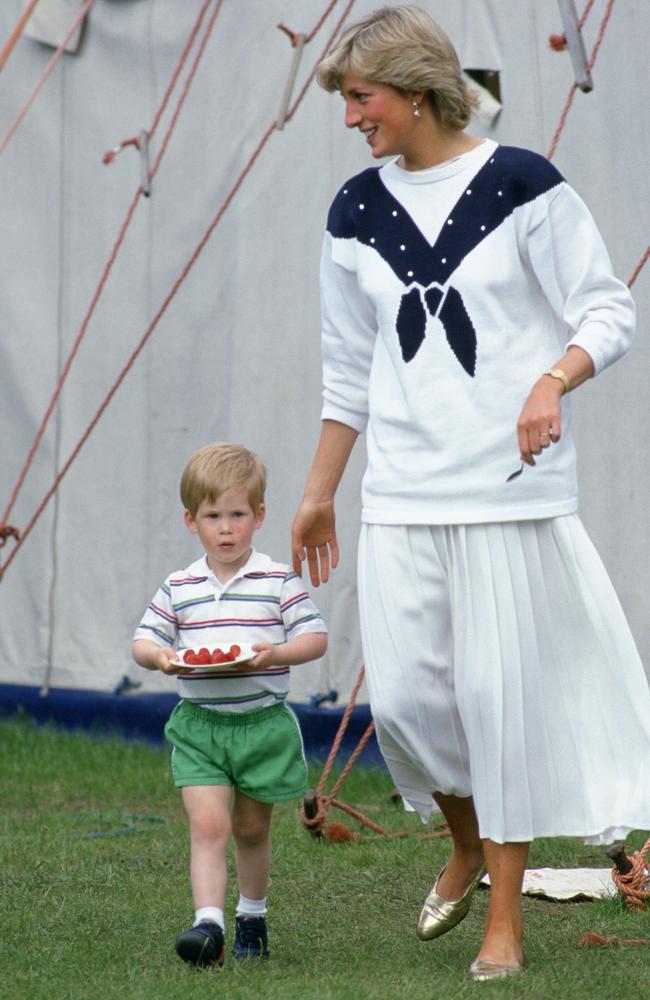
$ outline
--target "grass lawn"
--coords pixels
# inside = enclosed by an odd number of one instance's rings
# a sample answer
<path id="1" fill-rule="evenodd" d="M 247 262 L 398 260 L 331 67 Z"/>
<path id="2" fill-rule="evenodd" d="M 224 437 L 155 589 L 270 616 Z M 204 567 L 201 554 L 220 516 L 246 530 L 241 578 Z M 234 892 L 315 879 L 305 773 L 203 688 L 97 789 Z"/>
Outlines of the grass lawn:
<path id="1" fill-rule="evenodd" d="M 450 847 L 447 839 L 424 841 L 416 834 L 403 839 L 330 844 L 313 839 L 300 825 L 297 802 L 277 807 L 274 830 L 274 863 L 270 892 L 270 962 L 237 964 L 228 957 L 223 972 L 193 970 L 176 959 L 174 937 L 191 923 L 187 830 L 179 795 L 170 782 L 167 751 L 144 745 L 39 727 L 21 718 L 0 721 L 0 785 L 2 793 L 0 997 L 4 1000 L 201 1000 L 219 995 L 236 1000 L 426 1000 L 488 996 L 601 1000 L 650 994 L 650 948 L 638 946 L 580 949 L 577 942 L 585 931 L 628 938 L 650 938 L 650 914 L 630 915 L 619 900 L 560 905 L 528 898 L 524 901 L 530 969 L 517 980 L 484 984 L 468 982 L 465 971 L 479 947 L 488 891 L 478 893 L 471 913 L 458 929 L 435 942 L 421 944 L 413 932 L 422 900 Z M 355 768 L 339 795 L 388 828 L 422 827 L 416 817 L 390 803 L 391 781 L 384 770 Z M 535 867 L 607 866 L 605 853 L 568 840 L 540 840 L 533 845 L 530 864 Z M 227 957 L 231 942 L 236 886 L 232 883 L 227 904 Z M 629 849 L 641 847 L 647 832 L 640 832 L 628 841 Z M 331 820 L 346 819 L 332 810 Z"/>

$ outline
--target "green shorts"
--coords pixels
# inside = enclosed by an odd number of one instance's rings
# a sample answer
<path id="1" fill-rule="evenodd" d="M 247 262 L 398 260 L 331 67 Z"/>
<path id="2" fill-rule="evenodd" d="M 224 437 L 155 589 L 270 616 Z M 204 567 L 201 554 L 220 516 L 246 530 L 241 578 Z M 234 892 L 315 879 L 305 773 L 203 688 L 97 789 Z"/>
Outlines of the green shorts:
<path id="1" fill-rule="evenodd" d="M 165 727 L 165 736 L 172 745 L 172 773 L 176 787 L 195 785 L 220 785 L 233 786 L 252 798 L 263 803 L 274 803 L 304 796 L 307 788 L 307 769 L 301 733 L 296 716 L 289 706 L 283 703 L 244 713 L 228 713 L 207 709 L 182 700 L 175 708 Z"/>

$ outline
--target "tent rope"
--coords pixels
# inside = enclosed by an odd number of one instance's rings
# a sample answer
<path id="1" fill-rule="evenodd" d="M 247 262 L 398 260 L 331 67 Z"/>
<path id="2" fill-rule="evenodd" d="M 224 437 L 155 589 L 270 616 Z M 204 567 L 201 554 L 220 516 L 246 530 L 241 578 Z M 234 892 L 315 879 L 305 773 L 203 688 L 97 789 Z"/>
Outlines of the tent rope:
<path id="1" fill-rule="evenodd" d="M 304 827 L 318 838 L 325 832 L 328 809 L 333 805 L 353 816 L 366 826 L 383 835 L 386 831 L 354 808 L 342 803 L 335 798 L 337 792 L 345 781 L 353 765 L 358 758 L 375 728 L 374 721 L 369 724 L 330 792 L 325 796 L 324 790 L 349 723 L 350 717 L 365 675 L 365 668 L 362 664 L 340 723 L 315 791 L 310 790 L 305 797 L 301 806 L 300 815 Z"/>
<path id="2" fill-rule="evenodd" d="M 81 325 L 66 362 L 57 381 L 54 391 L 37 431 L 6 508 L 0 521 L 0 525 L 6 524 L 24 483 L 63 387 L 122 245 L 143 191 L 138 187 L 132 200 Z M 206 12 L 213 0 L 206 0 L 193 27 L 149 131 L 150 136 L 154 133 L 167 106 L 179 75 L 187 59 Z M 155 176 L 178 118 L 176 112 L 169 126 L 161 150 L 151 171 L 151 176 Z M 184 101 L 188 90 L 186 85 L 178 103 L 177 111 Z M 195 61 L 192 78 L 203 51 L 202 49 Z M 214 16 L 207 30 L 211 31 L 214 20 Z M 219 8 L 223 0 L 218 0 Z"/>
<path id="3" fill-rule="evenodd" d="M 22 35 L 26 24 L 34 11 L 39 0 L 30 0 L 20 16 L 18 21 L 0 52 L 0 70 L 2 70 Z"/>
<path id="4" fill-rule="evenodd" d="M 622 939 L 616 936 L 609 936 L 605 937 L 594 932 L 586 932 L 580 939 L 578 943 L 578 947 L 587 947 L 595 945 L 601 946 L 620 945 L 650 945 L 650 940 L 646 939 Z"/>
<path id="5" fill-rule="evenodd" d="M 139 342 L 66 462 L 59 471 L 48 491 L 25 528 L 6 562 L 0 566 L 0 581 L 54 494 L 65 475 L 147 342 L 225 213 L 275 130 L 275 120 L 267 129 L 212 221 Z M 139 187 L 130 206 L 116 242 L 79 333 L 28 455 L 5 512 L 0 522 L 0 526 L 6 525 L 10 514 L 43 435 L 50 416 L 61 393 L 62 387 L 110 272 L 142 193 Z M 293 117 L 315 75 L 317 65 L 329 49 L 356 0 L 349 0 L 306 82 L 287 115 L 287 121 Z M 188 80 L 160 151 L 151 170 L 151 178 L 156 173 L 172 132 L 189 86 Z M 206 32 L 210 31 L 223 0 L 219 0 Z M 205 46 L 203 46 L 191 72 L 193 76 Z M 212 0 L 206 0 L 205 8 Z"/>
<path id="6" fill-rule="evenodd" d="M 547 159 L 551 160 L 554 155 L 561 136 L 578 87 L 575 81 L 571 86 L 562 112 L 547 155 Z M 613 8 L 614 0 L 608 0 L 606 9 L 599 28 L 596 41 L 593 48 L 588 64 L 589 72 L 593 69 L 595 63 L 606 31 Z M 588 13 L 588 8 L 583 17 L 584 18 Z"/>
<path id="7" fill-rule="evenodd" d="M 336 798 L 337 793 L 344 783 L 375 729 L 375 722 L 371 721 L 329 792 L 325 794 L 325 786 L 330 775 L 350 720 L 351 714 L 365 675 L 365 667 L 362 665 L 348 702 L 342 717 L 318 783 L 315 790 L 309 790 L 303 801 L 300 811 L 301 822 L 307 831 L 319 839 L 324 835 L 332 842 L 341 842 L 350 840 L 373 839 L 351 831 L 345 824 L 327 822 L 329 807 L 335 807 L 350 816 L 382 838 L 396 838 L 408 836 L 415 832 L 419 832 L 419 828 L 411 828 L 399 831 L 388 831 L 354 807 Z M 433 825 L 434 832 L 422 835 L 429 838 L 450 835 L 446 822 Z"/>
<path id="8" fill-rule="evenodd" d="M 628 282 L 628 287 L 631 288 L 650 257 L 650 244 L 646 249 L 639 262 L 635 268 Z"/>
<path id="9" fill-rule="evenodd" d="M 51 58 L 41 76 L 38 80 L 31 93 L 21 108 L 0 144 L 0 155 L 1 155 L 27 114 L 40 90 L 63 54 L 69 41 L 86 16 L 95 0 L 86 0 L 82 8 L 74 19 L 63 40 Z"/>

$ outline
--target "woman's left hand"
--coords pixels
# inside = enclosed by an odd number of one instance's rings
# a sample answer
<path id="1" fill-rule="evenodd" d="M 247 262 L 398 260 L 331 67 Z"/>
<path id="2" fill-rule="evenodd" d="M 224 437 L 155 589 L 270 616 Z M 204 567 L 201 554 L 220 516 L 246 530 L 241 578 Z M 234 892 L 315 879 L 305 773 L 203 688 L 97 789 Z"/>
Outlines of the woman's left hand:
<path id="1" fill-rule="evenodd" d="M 524 405 L 517 423 L 518 439 L 522 461 L 531 466 L 536 465 L 534 456 L 539 454 L 551 444 L 557 443 L 561 436 L 561 399 L 564 389 L 562 382 L 549 376 L 542 376 L 535 384 Z"/>

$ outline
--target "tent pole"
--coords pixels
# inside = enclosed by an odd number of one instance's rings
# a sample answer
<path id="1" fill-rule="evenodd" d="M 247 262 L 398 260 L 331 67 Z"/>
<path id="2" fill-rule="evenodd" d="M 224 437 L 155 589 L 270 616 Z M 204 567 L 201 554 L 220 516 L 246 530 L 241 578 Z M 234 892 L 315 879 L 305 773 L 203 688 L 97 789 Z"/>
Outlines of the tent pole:
<path id="1" fill-rule="evenodd" d="M 576 86 L 584 92 L 590 92 L 593 88 L 593 84 L 577 14 L 574 0 L 558 0 L 565 35 L 573 66 Z"/>

